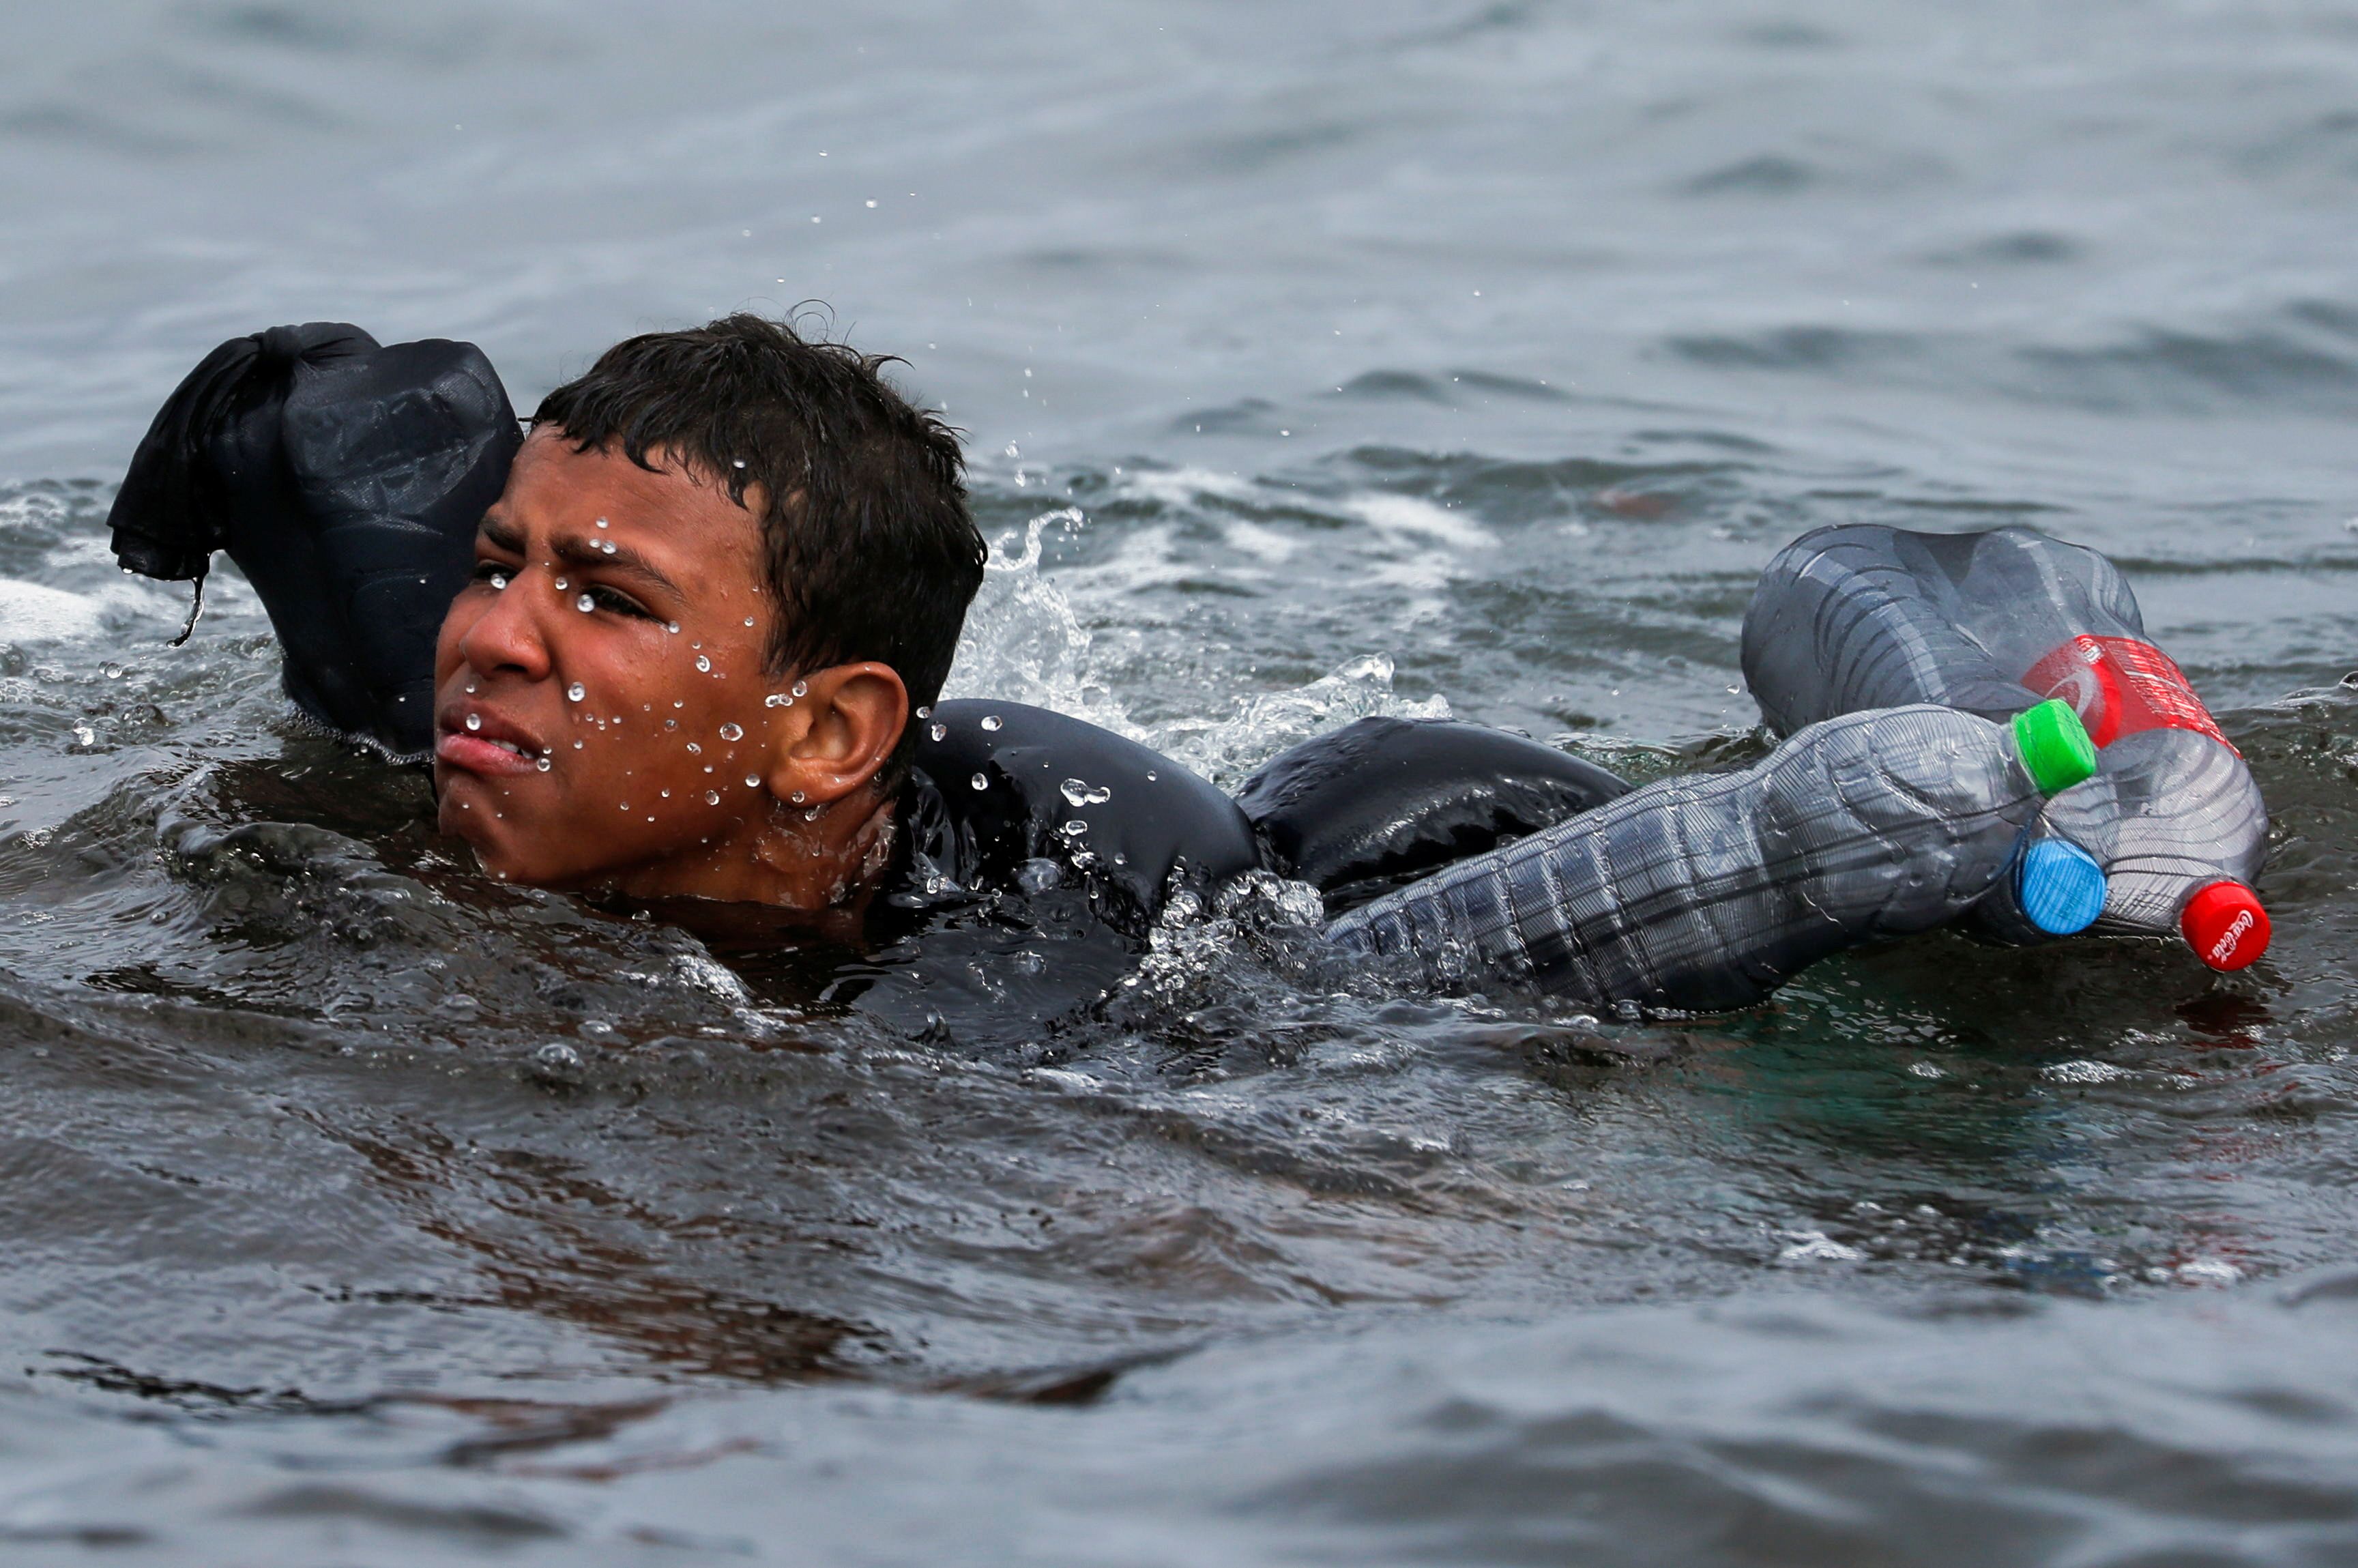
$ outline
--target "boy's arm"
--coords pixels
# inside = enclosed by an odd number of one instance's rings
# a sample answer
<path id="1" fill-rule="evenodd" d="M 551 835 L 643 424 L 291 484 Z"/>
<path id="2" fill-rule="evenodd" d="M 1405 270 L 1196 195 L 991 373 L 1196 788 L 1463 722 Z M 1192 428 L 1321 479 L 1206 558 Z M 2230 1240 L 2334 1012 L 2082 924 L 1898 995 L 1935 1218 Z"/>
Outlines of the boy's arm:
<path id="1" fill-rule="evenodd" d="M 226 550 L 260 593 L 282 644 L 284 688 L 304 713 L 339 734 L 404 761 L 424 755 L 431 741 L 433 648 L 443 614 L 470 573 L 476 524 L 501 492 L 521 433 L 497 374 L 474 345 L 435 339 L 386 347 L 346 323 L 308 323 L 230 341 L 206 357 L 166 402 L 135 455 L 110 516 L 114 554 L 128 571 L 197 584 L 198 605 L 213 551 Z"/>

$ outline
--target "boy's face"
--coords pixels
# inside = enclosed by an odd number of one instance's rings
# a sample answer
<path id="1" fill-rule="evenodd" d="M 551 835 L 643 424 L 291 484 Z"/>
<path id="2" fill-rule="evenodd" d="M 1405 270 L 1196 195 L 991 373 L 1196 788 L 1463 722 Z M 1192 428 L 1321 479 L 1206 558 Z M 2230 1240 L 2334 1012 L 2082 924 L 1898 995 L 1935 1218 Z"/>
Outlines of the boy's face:
<path id="1" fill-rule="evenodd" d="M 783 730 L 792 686 L 766 674 L 763 658 L 774 611 L 765 587 L 756 489 L 741 507 L 719 485 L 663 453 L 650 457 L 664 471 L 647 472 L 616 451 L 577 452 L 562 433 L 544 427 L 528 437 L 477 537 L 477 574 L 449 610 L 437 650 L 437 778 L 441 828 L 467 840 L 494 876 L 546 888 L 612 888 L 650 896 L 705 892 L 697 869 L 741 860 L 776 816 L 774 723 Z"/>

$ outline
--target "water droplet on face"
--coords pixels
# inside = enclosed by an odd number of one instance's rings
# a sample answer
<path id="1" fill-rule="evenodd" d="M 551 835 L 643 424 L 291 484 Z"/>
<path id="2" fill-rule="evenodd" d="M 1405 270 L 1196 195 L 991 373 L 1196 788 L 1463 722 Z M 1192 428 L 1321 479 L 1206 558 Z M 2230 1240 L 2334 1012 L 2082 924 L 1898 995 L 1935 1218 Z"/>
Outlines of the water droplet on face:
<path id="1" fill-rule="evenodd" d="M 998 731 L 1002 726 L 1002 719 L 997 715 L 990 715 L 981 719 L 980 727 L 984 731 Z"/>
<path id="2" fill-rule="evenodd" d="M 702 673 L 708 673 L 712 669 L 711 662 L 708 656 L 699 654 L 695 662 L 697 669 Z"/>
<path id="3" fill-rule="evenodd" d="M 567 693 L 568 699 L 577 702 L 583 700 L 586 695 L 586 688 L 580 682 L 575 682 L 568 687 Z"/>
<path id="4" fill-rule="evenodd" d="M 582 593 L 576 600 L 576 609 L 583 612 L 588 612 L 594 610 L 596 601 L 590 593 Z"/>
<path id="5" fill-rule="evenodd" d="M 679 632 L 679 625 L 676 621 L 665 623 L 665 630 L 667 633 L 676 634 Z"/>
<path id="6" fill-rule="evenodd" d="M 708 790 L 705 795 L 705 799 L 708 805 L 718 805 L 720 798 L 717 791 Z"/>
<path id="7" fill-rule="evenodd" d="M 947 732 L 947 725 L 941 723 L 934 723 L 927 731 L 932 741 L 938 742 L 946 739 Z"/>
<path id="8" fill-rule="evenodd" d="M 612 541 L 600 542 L 602 551 L 611 557 L 618 552 L 618 546 Z"/>
<path id="9" fill-rule="evenodd" d="M 748 628 L 752 628 L 755 625 L 755 622 L 753 618 L 748 617 L 743 622 L 743 625 Z"/>
<path id="10" fill-rule="evenodd" d="M 662 798 L 669 798 L 670 793 L 667 789 L 659 791 L 659 796 Z"/>
<path id="11" fill-rule="evenodd" d="M 555 580 L 554 586 L 557 590 L 563 591 L 568 588 L 568 580 L 560 577 Z"/>
<path id="12" fill-rule="evenodd" d="M 481 727 L 481 717 L 478 714 L 471 714 L 466 717 L 465 726 L 470 731 L 480 730 Z"/>
<path id="13" fill-rule="evenodd" d="M 797 790 L 793 792 L 790 798 L 792 803 L 798 805 L 803 804 L 806 798 L 805 792 Z"/>
<path id="14" fill-rule="evenodd" d="M 491 586 L 496 590 L 503 590 L 508 585 L 509 579 L 505 575 L 494 573 L 489 579 Z"/>
<path id="15" fill-rule="evenodd" d="M 676 731 L 677 728 L 677 720 L 666 719 L 665 728 L 666 731 Z"/>
<path id="16" fill-rule="evenodd" d="M 464 687 L 464 692 L 469 695 L 472 695 L 477 693 L 479 688 L 475 684 L 471 683 Z"/>
<path id="17" fill-rule="evenodd" d="M 918 707 L 914 711 L 914 717 L 921 720 L 930 718 L 933 710 L 931 705 Z"/>
<path id="18" fill-rule="evenodd" d="M 773 708 L 790 705 L 792 699 L 783 694 L 773 693 L 764 697 L 764 707 Z"/>
<path id="19" fill-rule="evenodd" d="M 721 739 L 727 741 L 734 742 L 741 739 L 744 732 L 740 725 L 732 722 L 721 726 L 719 732 Z"/>
<path id="20" fill-rule="evenodd" d="M 594 525 L 598 528 L 602 530 L 610 527 L 609 518 L 601 516 L 595 520 Z"/>
<path id="21" fill-rule="evenodd" d="M 535 766 L 537 770 L 544 773 L 551 771 L 553 765 L 550 758 L 544 756 L 536 760 Z"/>
<path id="22" fill-rule="evenodd" d="M 732 468 L 741 470 L 746 469 L 748 463 L 743 460 L 732 460 Z"/>
<path id="23" fill-rule="evenodd" d="M 790 691 L 793 697 L 798 698 L 807 694 L 808 687 L 806 681 L 797 680 Z"/>
<path id="24" fill-rule="evenodd" d="M 980 773 L 974 773 L 970 781 L 972 788 L 978 791 L 985 790 L 988 786 L 988 781 L 985 775 Z"/>
<path id="25" fill-rule="evenodd" d="M 687 744 L 687 749 L 690 753 L 701 754 L 701 744 L 691 741 Z"/>
<path id="26" fill-rule="evenodd" d="M 758 788 L 760 784 L 759 776 L 748 774 L 745 779 L 745 784 L 748 788 Z"/>

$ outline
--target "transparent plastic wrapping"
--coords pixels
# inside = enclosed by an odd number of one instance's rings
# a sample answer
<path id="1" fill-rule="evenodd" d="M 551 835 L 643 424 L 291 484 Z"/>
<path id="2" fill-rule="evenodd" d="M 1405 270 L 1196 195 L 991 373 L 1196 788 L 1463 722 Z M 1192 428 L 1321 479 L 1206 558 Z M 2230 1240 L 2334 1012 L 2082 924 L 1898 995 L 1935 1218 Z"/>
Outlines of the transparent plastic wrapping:
<path id="1" fill-rule="evenodd" d="M 1785 733 L 1837 714 L 1931 701 L 1994 718 L 2050 697 L 2070 701 L 2100 749 L 2097 776 L 2051 802 L 2039 831 L 2076 844 L 2104 866 L 2108 890 L 2098 932 L 2181 936 L 2212 968 L 2243 968 L 2265 951 L 2269 926 L 2251 884 L 2265 858 L 2268 818 L 2255 782 L 2173 661 L 2147 638 L 2134 595 L 2117 569 L 2100 554 L 2017 526 L 1973 535 L 1930 535 L 1865 524 L 1822 528 L 1789 545 L 1765 569 L 1744 623 L 1743 668 L 1768 724 Z M 2049 935 L 2020 920 L 2003 891 L 1972 922 L 1980 934 L 2005 941 L 2036 941 Z"/>

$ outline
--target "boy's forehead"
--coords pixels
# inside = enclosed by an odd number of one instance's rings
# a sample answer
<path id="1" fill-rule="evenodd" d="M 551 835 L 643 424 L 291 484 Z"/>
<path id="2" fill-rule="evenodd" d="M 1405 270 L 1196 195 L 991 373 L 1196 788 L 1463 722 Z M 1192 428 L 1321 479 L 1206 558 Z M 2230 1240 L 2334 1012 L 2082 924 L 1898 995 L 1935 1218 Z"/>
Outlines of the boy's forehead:
<path id="1" fill-rule="evenodd" d="M 714 551 L 742 552 L 749 562 L 759 558 L 761 497 L 757 487 L 749 487 L 743 504 L 730 498 L 727 486 L 697 470 L 665 449 L 648 453 L 652 470 L 634 462 L 617 447 L 580 450 L 563 434 L 545 427 L 535 430 L 518 453 L 492 517 L 529 532 L 574 533 L 604 522 L 608 531 L 622 529 L 644 535 L 644 543 L 652 548 L 661 540 L 709 557 Z"/>

